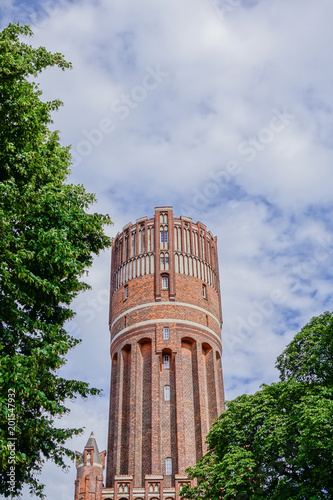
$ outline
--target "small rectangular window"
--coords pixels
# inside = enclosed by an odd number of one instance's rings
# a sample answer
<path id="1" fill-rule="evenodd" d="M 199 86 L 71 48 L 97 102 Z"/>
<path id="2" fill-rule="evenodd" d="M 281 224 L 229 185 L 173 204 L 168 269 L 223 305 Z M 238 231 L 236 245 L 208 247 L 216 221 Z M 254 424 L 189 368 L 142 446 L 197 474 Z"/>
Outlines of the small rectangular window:
<path id="1" fill-rule="evenodd" d="M 164 400 L 166 401 L 170 401 L 170 386 L 166 385 L 165 387 L 164 385 Z"/>
<path id="2" fill-rule="evenodd" d="M 163 290 L 167 290 L 168 288 L 168 277 L 162 277 L 162 288 Z"/>
<path id="3" fill-rule="evenodd" d="M 171 458 L 167 458 L 165 462 L 165 471 L 166 475 L 172 475 L 172 460 Z"/>
<path id="4" fill-rule="evenodd" d="M 161 231 L 160 233 L 161 243 L 168 243 L 168 231 Z"/>
<path id="5" fill-rule="evenodd" d="M 125 293 L 125 300 L 128 298 L 129 294 L 129 288 L 127 284 L 124 289 Z"/>
<path id="6" fill-rule="evenodd" d="M 164 355 L 164 368 L 166 369 L 170 369 L 170 359 L 169 355 Z"/>
<path id="7" fill-rule="evenodd" d="M 164 340 L 168 340 L 169 338 L 169 329 L 168 327 L 164 327 L 163 330 L 163 336 Z"/>
<path id="8" fill-rule="evenodd" d="M 207 297 L 206 289 L 206 285 L 202 285 L 202 293 L 204 298 L 206 299 Z"/>

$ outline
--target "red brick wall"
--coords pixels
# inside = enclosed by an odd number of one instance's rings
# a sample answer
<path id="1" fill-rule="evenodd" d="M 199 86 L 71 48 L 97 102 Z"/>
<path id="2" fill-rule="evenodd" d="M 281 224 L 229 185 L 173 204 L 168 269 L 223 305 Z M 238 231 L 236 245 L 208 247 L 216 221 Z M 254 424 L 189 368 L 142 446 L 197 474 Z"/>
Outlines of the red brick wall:
<path id="1" fill-rule="evenodd" d="M 152 445 L 152 431 L 151 427 L 152 421 L 152 396 L 151 392 L 152 386 L 152 344 L 150 339 L 144 341 L 140 344 L 141 354 L 142 394 L 142 421 L 141 431 L 142 439 L 142 455 L 141 459 L 142 463 L 142 478 L 144 478 L 145 474 L 151 474 L 152 460 L 152 455 L 151 451 Z"/>

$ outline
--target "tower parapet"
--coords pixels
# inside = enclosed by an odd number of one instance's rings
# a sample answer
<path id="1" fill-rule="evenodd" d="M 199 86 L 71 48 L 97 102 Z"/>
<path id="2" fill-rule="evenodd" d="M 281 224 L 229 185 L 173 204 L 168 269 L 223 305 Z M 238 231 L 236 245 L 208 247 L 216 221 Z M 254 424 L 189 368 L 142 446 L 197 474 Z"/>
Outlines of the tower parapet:
<path id="1" fill-rule="evenodd" d="M 153 218 L 144 217 L 125 226 L 113 241 L 111 271 L 110 316 L 111 356 L 112 366 L 106 487 L 103 491 L 103 498 L 121 498 L 142 500 L 149 497 L 176 499 L 183 483 L 187 481 L 184 469 L 194 464 L 206 451 L 205 439 L 211 425 L 224 408 L 221 356 L 222 352 L 221 339 L 222 318 L 216 237 L 200 222 L 195 223 L 188 217 L 174 218 L 172 207 L 157 207 Z"/>

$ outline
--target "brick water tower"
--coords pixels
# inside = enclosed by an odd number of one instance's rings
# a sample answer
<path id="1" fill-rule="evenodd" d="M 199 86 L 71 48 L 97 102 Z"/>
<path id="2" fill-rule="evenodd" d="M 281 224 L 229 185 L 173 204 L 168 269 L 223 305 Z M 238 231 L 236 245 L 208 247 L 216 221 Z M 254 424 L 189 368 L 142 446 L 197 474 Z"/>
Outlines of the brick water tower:
<path id="1" fill-rule="evenodd" d="M 102 498 L 137 500 L 150 499 L 178 498 L 179 489 L 186 480 L 185 469 L 197 462 L 206 451 L 205 439 L 211 425 L 224 408 L 224 397 L 221 358 L 221 334 L 222 318 L 216 237 L 200 222 L 195 223 L 187 217 L 174 218 L 172 207 L 157 207 L 154 218 L 143 217 L 125 226 L 114 240 L 112 250 L 110 306 L 111 361 L 112 365 L 106 482 Z"/>
<path id="2" fill-rule="evenodd" d="M 114 239 L 112 248 L 110 305 L 111 383 L 106 482 L 102 487 L 105 452 L 99 453 L 95 437 L 91 435 L 83 452 L 78 454 L 75 500 L 178 500 L 180 488 L 188 481 L 185 472 L 186 468 L 195 464 L 206 451 L 205 438 L 213 422 L 224 409 L 224 397 L 221 358 L 221 334 L 222 318 L 216 237 L 200 222 L 195 223 L 187 217 L 174 218 L 172 207 L 158 207 L 152 220 L 145 217 L 127 225 Z"/>

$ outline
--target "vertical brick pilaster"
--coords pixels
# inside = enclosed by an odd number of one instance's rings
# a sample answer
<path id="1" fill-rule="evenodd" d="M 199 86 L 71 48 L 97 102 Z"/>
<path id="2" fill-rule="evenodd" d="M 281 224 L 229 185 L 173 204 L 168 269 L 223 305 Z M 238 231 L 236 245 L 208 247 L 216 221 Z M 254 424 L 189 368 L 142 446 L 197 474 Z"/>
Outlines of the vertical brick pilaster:
<path id="1" fill-rule="evenodd" d="M 112 312 L 111 310 L 113 293 L 115 289 L 115 279 L 116 261 L 116 257 L 114 252 L 111 260 L 111 264 L 110 283 L 110 289 L 109 308 L 109 326 L 110 328 L 111 320 L 111 316 Z M 113 246 L 115 241 L 115 240 L 113 238 L 112 243 Z"/>
<path id="2" fill-rule="evenodd" d="M 184 414 L 184 404 L 182 391 L 183 389 L 183 383 L 181 351 L 181 346 L 179 345 L 178 353 L 175 356 L 175 376 L 176 398 L 177 431 L 177 436 L 174 437 L 177 439 L 178 461 L 178 473 L 185 474 L 186 463 L 185 448 L 185 437 Z"/>
<path id="3" fill-rule="evenodd" d="M 139 224 L 140 223 L 136 222 L 135 237 L 135 255 L 137 256 L 139 253 Z"/>
<path id="4" fill-rule="evenodd" d="M 125 246 L 126 248 L 125 241 L 125 232 L 123 229 L 122 234 L 122 240 L 123 244 L 122 245 L 122 249 L 121 262 L 124 263 L 126 259 L 125 258 Z"/>
<path id="5" fill-rule="evenodd" d="M 147 252 L 148 248 L 148 237 L 147 224 L 147 220 L 145 220 L 144 223 L 144 229 L 145 233 L 144 242 L 144 252 Z"/>
<path id="6" fill-rule="evenodd" d="M 137 368 L 137 344 L 132 345 L 131 366 L 131 380 L 132 382 L 130 388 L 130 425 L 129 448 L 129 469 L 128 473 L 134 470 L 135 464 L 135 449 L 136 451 L 135 440 L 137 431 L 138 431 L 136 423 L 136 412 L 137 408 L 136 393 Z"/>
<path id="7" fill-rule="evenodd" d="M 199 396 L 200 402 L 201 424 L 201 439 L 202 455 L 206 453 L 207 449 L 207 446 L 205 442 L 209 429 L 208 399 L 207 390 L 208 390 L 207 386 L 206 371 L 205 360 L 202 351 L 202 344 L 198 345 L 198 376 Z"/>
<path id="8" fill-rule="evenodd" d="M 168 210 L 168 221 L 169 243 L 169 294 L 170 300 L 175 300 L 176 292 L 175 266 L 175 252 L 174 229 L 174 219 L 172 210 Z"/>
<path id="9" fill-rule="evenodd" d="M 218 258 L 217 243 L 217 239 L 215 236 L 214 241 L 214 246 L 215 264 L 215 268 L 217 275 L 217 282 L 216 286 L 219 299 L 218 304 L 219 302 L 220 321 L 222 327 L 223 320 L 222 309 L 221 297 L 220 282 L 219 269 Z"/>
<path id="10" fill-rule="evenodd" d="M 216 399 L 217 411 L 218 417 L 222 411 L 222 407 L 223 403 L 221 400 L 221 390 L 219 390 L 222 381 L 220 379 L 220 374 L 219 365 L 216 352 L 213 353 L 214 371 L 215 379 L 216 395 Z"/>
<path id="11" fill-rule="evenodd" d="M 193 255 L 195 254 L 194 247 L 194 241 L 193 228 L 193 224 L 191 220 L 190 222 L 189 228 L 190 230 L 190 251 L 191 255 Z"/>
<path id="12" fill-rule="evenodd" d="M 122 421 L 123 415 L 122 417 L 123 401 L 123 389 L 124 367 L 124 363 L 123 356 L 119 352 L 118 367 L 118 375 L 117 385 L 118 405 L 116 417 L 115 417 L 117 421 L 115 437 L 116 448 L 115 459 L 115 474 L 118 475 L 120 474 L 121 466 L 121 451 L 122 431 L 121 433 L 122 425 Z"/>
<path id="13" fill-rule="evenodd" d="M 160 264 L 160 212 L 155 208 L 154 226 L 155 230 L 154 232 L 155 244 L 154 243 L 155 251 L 155 269 L 154 278 L 155 296 L 155 300 L 160 302 L 161 298 L 161 287 Z"/>
<path id="14" fill-rule="evenodd" d="M 135 422 L 136 428 L 135 438 L 134 467 L 133 469 L 134 473 L 134 487 L 140 487 L 143 481 L 142 474 L 142 430 L 142 393 L 143 389 L 142 386 L 143 382 L 142 369 L 142 361 L 141 352 L 138 346 L 136 346 L 136 353 L 135 357 L 136 361 L 136 377 L 135 381 L 136 403 Z"/>
<path id="15" fill-rule="evenodd" d="M 160 474 L 160 429 L 160 393 L 159 389 L 160 385 L 160 360 L 159 356 L 156 352 L 155 346 L 156 346 L 155 342 L 154 342 L 152 354 L 152 470 L 152 474 Z"/>

